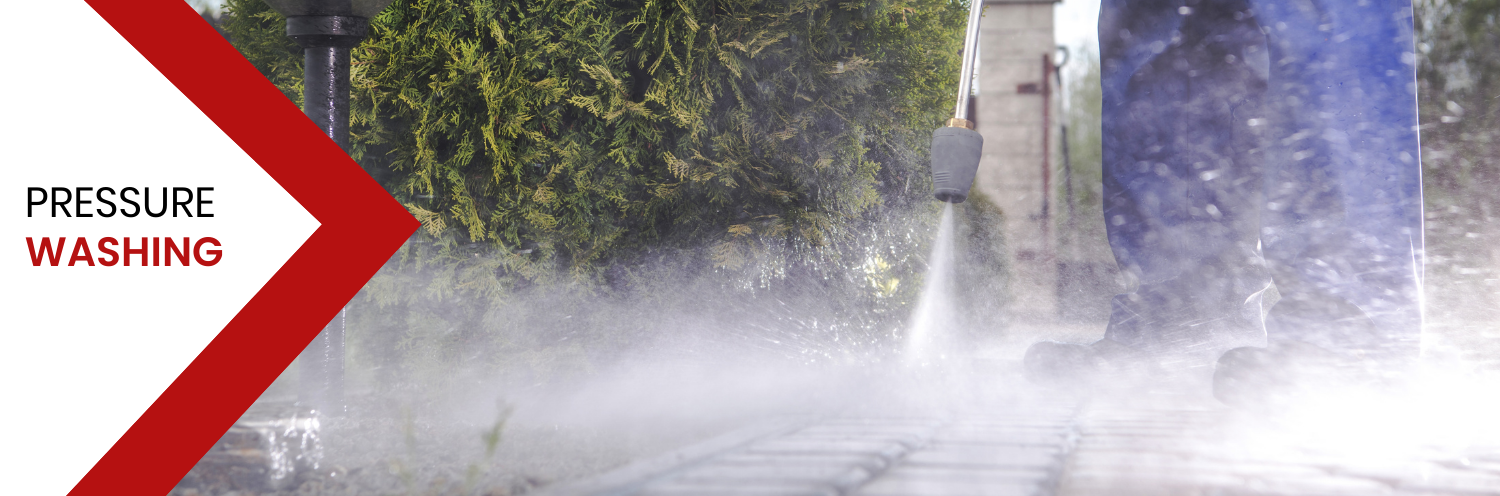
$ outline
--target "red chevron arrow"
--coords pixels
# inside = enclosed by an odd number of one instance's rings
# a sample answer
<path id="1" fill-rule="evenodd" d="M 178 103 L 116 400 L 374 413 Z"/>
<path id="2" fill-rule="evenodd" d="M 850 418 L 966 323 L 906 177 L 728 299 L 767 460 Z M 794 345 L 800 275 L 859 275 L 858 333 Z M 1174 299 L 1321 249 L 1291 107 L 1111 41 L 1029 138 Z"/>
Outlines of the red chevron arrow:
<path id="1" fill-rule="evenodd" d="M 309 120 L 188 5 L 180 0 L 88 0 L 89 5 L 322 224 L 71 491 L 71 495 L 166 494 L 291 362 L 418 226 L 418 222 Z"/>

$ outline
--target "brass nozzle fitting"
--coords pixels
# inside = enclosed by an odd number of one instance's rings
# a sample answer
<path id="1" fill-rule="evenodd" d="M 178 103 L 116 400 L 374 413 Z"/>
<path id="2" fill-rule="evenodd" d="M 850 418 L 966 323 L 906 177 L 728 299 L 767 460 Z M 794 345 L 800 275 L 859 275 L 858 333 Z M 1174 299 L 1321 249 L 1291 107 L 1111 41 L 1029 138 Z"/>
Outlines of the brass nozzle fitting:
<path id="1" fill-rule="evenodd" d="M 975 126 L 973 122 L 965 119 L 955 118 L 951 118 L 946 122 L 946 127 L 959 127 L 974 130 Z"/>

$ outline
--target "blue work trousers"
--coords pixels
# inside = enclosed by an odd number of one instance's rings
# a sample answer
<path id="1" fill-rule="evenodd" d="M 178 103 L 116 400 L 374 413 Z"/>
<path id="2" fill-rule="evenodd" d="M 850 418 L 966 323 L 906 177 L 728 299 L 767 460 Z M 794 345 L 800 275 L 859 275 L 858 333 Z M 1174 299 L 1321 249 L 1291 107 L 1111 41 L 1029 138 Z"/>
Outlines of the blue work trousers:
<path id="1" fill-rule="evenodd" d="M 1294 339 L 1338 352 L 1373 358 L 1407 359 L 1417 356 L 1422 320 L 1421 305 L 1423 209 L 1416 108 L 1411 0 L 1103 0 L 1100 21 L 1103 104 L 1103 207 L 1109 242 L 1130 291 L 1114 298 L 1106 338 L 1144 351 L 1200 353 L 1211 358 L 1230 348 Z"/>

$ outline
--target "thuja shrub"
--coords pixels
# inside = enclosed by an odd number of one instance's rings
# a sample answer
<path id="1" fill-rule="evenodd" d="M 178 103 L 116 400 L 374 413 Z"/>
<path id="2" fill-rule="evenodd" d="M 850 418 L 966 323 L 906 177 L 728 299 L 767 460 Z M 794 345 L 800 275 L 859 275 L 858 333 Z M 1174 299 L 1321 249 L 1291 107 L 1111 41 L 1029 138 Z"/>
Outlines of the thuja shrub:
<path id="1" fill-rule="evenodd" d="M 655 288 L 662 281 L 710 277 L 726 291 L 767 291 L 783 284 L 814 284 L 846 312 L 901 309 L 916 289 L 933 213 L 926 162 L 929 136 L 951 109 L 968 4 L 950 0 L 879 0 L 857 1 L 757 0 L 593 1 L 585 0 L 398 0 L 372 20 L 370 37 L 352 51 L 352 156 L 421 221 L 423 229 L 366 289 L 381 306 L 489 302 L 442 313 L 475 330 L 515 291 L 567 285 L 591 294 Z M 294 101 L 300 88 L 300 52 L 281 33 L 283 20 L 257 0 L 227 0 L 225 29 L 246 57 Z"/>

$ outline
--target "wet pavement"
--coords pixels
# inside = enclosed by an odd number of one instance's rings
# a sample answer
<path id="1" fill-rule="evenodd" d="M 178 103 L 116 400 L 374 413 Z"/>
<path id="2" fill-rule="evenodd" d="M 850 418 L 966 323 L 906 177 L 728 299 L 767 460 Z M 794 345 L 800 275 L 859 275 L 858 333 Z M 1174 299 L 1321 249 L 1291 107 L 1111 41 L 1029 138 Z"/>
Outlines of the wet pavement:
<path id="1" fill-rule="evenodd" d="M 499 425 L 434 422 L 361 408 L 370 415 L 324 422 L 321 441 L 279 457 L 260 456 L 272 446 L 308 445 L 296 423 L 241 422 L 257 436 L 229 434 L 185 481 L 180 494 L 292 495 L 439 494 L 583 496 L 670 495 L 934 495 L 1500 495 L 1500 377 L 1481 372 L 1465 380 L 1427 380 L 1399 398 L 1328 397 L 1311 404 L 1274 411 L 1230 408 L 1206 396 L 1207 386 L 1079 394 L 1039 388 L 1021 381 L 1017 364 L 1002 357 L 951 371 L 890 368 L 819 383 L 820 374 L 754 387 L 725 385 L 716 395 L 694 390 L 679 396 L 640 397 L 655 386 L 620 394 L 619 402 L 604 402 L 596 391 L 548 410 L 531 410 L 530 417 L 506 423 L 497 453 L 485 454 L 476 434 Z M 329 452 L 320 465 L 283 482 L 275 468 L 324 450 Z M 620 423 L 583 429 L 558 415 L 585 410 Z M 287 418 L 287 411 L 260 409 L 250 412 Z M 726 418 L 706 424 L 713 411 Z"/>
<path id="2" fill-rule="evenodd" d="M 1500 447 L 1465 439 L 1431 439 L 1392 432 L 1406 427 L 1396 424 L 1362 424 L 1342 430 L 1357 419 L 1334 419 L 1333 424 L 1293 423 L 1269 415 L 1233 410 L 1200 398 L 1177 401 L 1035 399 L 921 415 L 836 415 L 824 417 L 780 419 L 650 460 L 641 461 L 596 478 L 542 489 L 546 495 L 879 495 L 1463 495 L 1500 494 Z"/>

